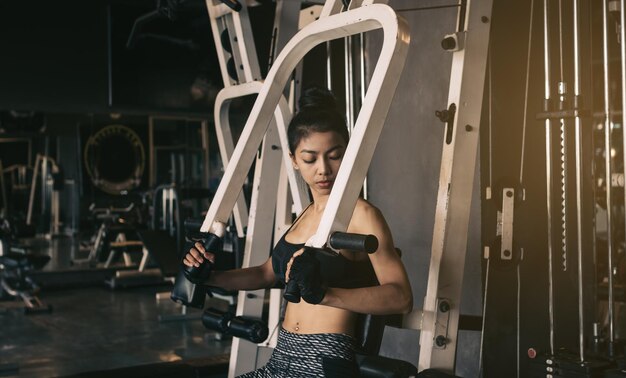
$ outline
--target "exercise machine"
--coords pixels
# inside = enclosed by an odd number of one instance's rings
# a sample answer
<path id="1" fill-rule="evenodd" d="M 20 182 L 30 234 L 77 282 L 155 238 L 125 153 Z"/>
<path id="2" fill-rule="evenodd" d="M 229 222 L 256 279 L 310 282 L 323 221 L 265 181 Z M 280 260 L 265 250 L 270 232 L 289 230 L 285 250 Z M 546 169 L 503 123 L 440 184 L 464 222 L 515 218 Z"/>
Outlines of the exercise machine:
<path id="1" fill-rule="evenodd" d="M 408 42 L 406 26 L 387 5 L 369 1 L 353 2 L 345 9 L 343 2 L 327 1 L 322 9 L 319 19 L 301 30 L 290 40 L 274 62 L 260 91 L 247 123 L 235 148 L 201 230 L 219 237 L 230 214 L 237 201 L 238 188 L 242 185 L 261 141 L 273 132 L 270 122 L 281 101 L 281 97 L 291 73 L 300 59 L 314 46 L 329 40 L 378 29 L 383 29 L 384 41 L 380 56 L 353 131 L 343 162 L 317 233 L 308 243 L 310 247 L 321 248 L 327 245 L 330 234 L 345 231 L 361 188 L 402 68 Z M 405 322 L 405 327 L 421 329 L 420 370 L 436 369 L 447 372 L 454 372 L 458 328 L 461 279 L 458 273 L 464 262 L 470 199 L 474 171 L 466 169 L 468 162 L 475 162 L 480 111 L 488 40 L 491 3 L 487 1 L 460 6 L 458 30 L 445 38 L 445 48 L 454 53 L 448 111 L 452 113 L 445 120 L 445 133 L 436 224 L 433 236 L 433 255 L 429 277 L 429 287 L 423 311 L 415 311 Z M 263 350 L 255 345 L 245 348 L 244 340 L 239 340 L 238 348 L 231 355 L 230 376 L 251 370 L 263 364 L 272 350 Z M 282 153 L 287 155 L 286 130 L 279 127 L 277 131 Z M 258 264 L 253 255 L 246 249 L 243 266 Z M 254 298 L 260 297 L 259 293 L 239 293 Z M 298 194 L 291 185 L 292 197 L 298 198 Z M 246 310 L 240 303 L 237 315 Z M 265 213 L 256 211 L 257 217 Z M 265 148 L 261 154 L 267 157 Z"/>
<path id="2" fill-rule="evenodd" d="M 24 314 L 49 313 L 52 311 L 52 306 L 44 303 L 38 296 L 40 288 L 37 284 L 30 276 L 29 272 L 43 268 L 50 261 L 50 256 L 46 255 L 36 255 L 28 252 L 26 247 L 20 245 L 14 237 L 13 229 L 9 221 L 5 218 L 0 218 L 0 299 L 4 300 L 13 299 L 18 299 L 22 301 L 24 305 Z"/>
<path id="3" fill-rule="evenodd" d="M 277 57 L 263 85 L 235 149 L 202 227 L 201 231 L 219 235 L 237 200 L 239 190 L 243 183 L 263 137 L 266 141 L 274 129 L 269 126 L 291 73 L 301 58 L 316 45 L 329 40 L 380 28 L 385 32 L 385 42 L 370 87 L 365 97 L 362 110 L 358 118 L 340 170 L 319 229 L 310 246 L 320 248 L 325 246 L 331 231 L 345 231 L 358 196 L 380 131 L 404 62 L 408 40 L 405 25 L 387 5 L 366 3 L 347 12 L 341 12 L 343 4 L 333 1 L 326 3 L 318 20 L 305 27 L 292 38 Z M 262 350 L 252 343 L 249 348 L 243 349 L 243 341 L 239 340 L 237 352 L 231 354 L 231 365 L 229 375 L 233 376 L 253 369 L 264 363 L 272 349 Z M 289 158 L 285 126 L 277 128 L 277 135 L 283 160 Z M 244 266 L 256 265 L 264 256 L 255 257 L 247 247 L 244 256 Z M 263 186 L 277 181 L 266 178 L 272 170 L 263 169 Z M 259 297 L 259 293 L 240 292 L 240 296 Z M 300 197 L 293 185 L 291 191 L 293 199 Z M 247 309 L 238 304 L 237 316 Z M 278 176 L 280 164 L 275 164 L 273 171 Z M 262 154 L 266 160 L 268 148 L 264 147 Z M 254 202 L 254 191 L 252 203 L 267 205 L 266 201 Z M 265 216 L 269 212 L 262 212 L 257 209 L 256 214 Z M 258 240 L 263 234 L 256 234 L 254 240 Z M 270 211 L 274 211 L 275 201 L 270 206 Z M 265 250 L 269 250 L 269 241 Z"/>
<path id="4" fill-rule="evenodd" d="M 43 155 L 37 154 L 35 162 L 31 184 L 26 221 L 26 225 L 34 225 L 33 215 L 35 207 L 37 189 L 39 186 L 41 195 L 40 208 L 41 214 L 47 214 L 49 218 L 48 226 L 44 228 L 46 229 L 45 235 L 49 238 L 60 234 L 60 210 L 59 206 L 60 192 L 63 188 L 65 184 L 64 176 L 60 167 L 53 158 Z"/>

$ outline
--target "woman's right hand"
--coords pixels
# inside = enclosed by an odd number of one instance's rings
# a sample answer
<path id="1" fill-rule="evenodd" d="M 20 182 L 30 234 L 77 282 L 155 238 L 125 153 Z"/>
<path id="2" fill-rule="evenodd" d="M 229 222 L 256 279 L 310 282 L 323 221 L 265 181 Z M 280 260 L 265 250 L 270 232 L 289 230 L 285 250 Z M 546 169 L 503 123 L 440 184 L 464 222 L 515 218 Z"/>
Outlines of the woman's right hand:
<path id="1" fill-rule="evenodd" d="M 211 263 L 215 263 L 215 256 L 213 253 L 206 251 L 202 244 L 200 242 L 196 242 L 194 245 L 184 257 L 183 262 L 186 266 L 193 267 L 193 266 L 198 267 L 206 260 L 210 261 Z"/>

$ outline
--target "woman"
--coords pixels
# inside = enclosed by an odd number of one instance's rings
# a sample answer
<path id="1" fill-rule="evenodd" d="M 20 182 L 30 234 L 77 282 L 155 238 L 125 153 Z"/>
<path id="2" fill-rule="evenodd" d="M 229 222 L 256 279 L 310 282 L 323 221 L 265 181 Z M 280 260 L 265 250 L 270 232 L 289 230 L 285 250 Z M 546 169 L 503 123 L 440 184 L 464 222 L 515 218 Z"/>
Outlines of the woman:
<path id="1" fill-rule="evenodd" d="M 362 198 L 357 201 L 347 232 L 376 235 L 379 243 L 377 252 L 370 254 L 341 250 L 340 257 L 332 258 L 319 253 L 304 252 L 303 245 L 316 233 L 349 139 L 344 118 L 337 109 L 334 97 L 327 89 L 312 88 L 305 92 L 299 103 L 299 111 L 291 121 L 288 130 L 290 153 L 293 166 L 308 184 L 313 201 L 298 217 L 276 245 L 271 257 L 261 266 L 234 270 L 213 272 L 206 284 L 232 290 L 250 290 L 273 287 L 278 280 L 284 282 L 297 281 L 303 299 L 298 303 L 288 303 L 275 350 L 267 365 L 242 377 L 320 377 L 349 377 L 358 375 L 354 352 L 354 328 L 357 313 L 382 314 L 408 313 L 412 307 L 412 293 L 405 270 L 394 247 L 390 231 L 380 211 Z M 184 264 L 197 267 L 206 258 L 214 263 L 215 255 L 205 250 L 199 242 L 185 255 Z"/>

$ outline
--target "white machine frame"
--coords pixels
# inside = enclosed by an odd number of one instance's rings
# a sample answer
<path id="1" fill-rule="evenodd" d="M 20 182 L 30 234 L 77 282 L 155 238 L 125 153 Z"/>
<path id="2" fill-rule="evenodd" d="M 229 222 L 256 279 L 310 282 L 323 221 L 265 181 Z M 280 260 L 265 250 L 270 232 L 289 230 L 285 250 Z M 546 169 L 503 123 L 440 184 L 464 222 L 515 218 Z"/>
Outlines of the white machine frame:
<path id="1" fill-rule="evenodd" d="M 346 231 L 381 130 L 403 67 L 408 48 L 408 27 L 388 5 L 359 2 L 362 6 L 339 14 L 343 4 L 339 1 L 328 1 L 323 8 L 319 19 L 305 27 L 293 37 L 277 57 L 259 93 L 251 114 L 231 155 L 229 151 L 227 131 L 223 140 L 223 155 L 229 163 L 201 228 L 201 232 L 210 232 L 226 222 L 237 204 L 240 192 L 260 144 L 264 141 L 261 150 L 262 163 L 257 160 L 253 194 L 251 204 L 246 247 L 243 266 L 258 265 L 268 257 L 257 253 L 253 255 L 252 250 L 269 250 L 271 232 L 259 232 L 257 224 L 272 224 L 281 163 L 270 164 L 277 151 L 282 151 L 282 162 L 289 162 L 285 122 L 277 128 L 270 124 L 273 115 L 285 119 L 286 102 L 281 98 L 293 70 L 307 52 L 317 45 L 327 41 L 377 29 L 383 29 L 384 41 L 379 60 L 349 143 L 320 227 L 310 245 L 323 247 L 332 231 Z M 229 376 L 234 376 L 255 368 L 269 356 L 254 344 L 235 338 L 233 341 Z M 241 291 L 236 315 L 261 313 L 265 293 L 245 292 Z M 283 164 L 291 185 L 292 193 L 297 208 L 302 209 L 304 188 L 296 183 L 291 164 Z M 221 109 L 227 97 L 224 93 L 216 113 L 222 133 L 226 128 L 227 111 Z M 258 219 L 272 213 L 272 219 Z M 263 180 L 257 180 L 262 174 Z"/>
<path id="2" fill-rule="evenodd" d="M 278 146 L 287 145 L 286 126 L 291 118 L 291 111 L 285 99 L 281 97 L 279 105 L 275 108 L 274 116 L 259 153 L 256 158 L 252 195 L 249 213 L 242 193 L 239 194 L 233 210 L 233 214 L 239 237 L 246 237 L 243 267 L 259 265 L 268 257 L 259 251 L 269 251 L 272 245 L 272 227 L 274 223 L 274 210 L 283 211 L 285 219 L 276 218 L 276 229 L 280 229 L 282 223 L 286 223 L 293 211 L 300 212 L 309 201 L 305 185 L 296 175 L 288 160 L 288 154 L 282 154 Z M 214 105 L 215 122 L 217 139 L 224 166 L 228 166 L 235 149 L 229 119 L 230 104 L 235 99 L 260 93 L 263 84 L 259 81 L 260 73 L 246 6 L 242 3 L 242 10 L 236 12 L 215 0 L 208 0 L 207 5 L 225 87 L 219 92 Z M 236 366 L 238 371 L 252 370 L 258 365 L 259 355 L 269 355 L 263 352 L 275 346 L 275 334 L 263 347 L 241 339 L 235 338 L 231 347 L 231 376 Z M 275 24 L 275 36 L 274 51 L 277 52 L 296 31 L 297 23 L 293 24 L 293 20 L 298 18 L 300 2 L 295 0 L 284 5 L 282 1 L 277 4 L 277 20 Z M 265 304 L 265 294 L 263 290 L 253 292 L 241 292 L 238 297 L 236 314 L 260 318 Z M 227 58 L 222 45 L 221 33 L 226 29 L 229 34 L 232 54 L 237 69 L 237 79 L 230 77 L 226 68 Z M 272 290 L 269 323 L 270 329 L 278 328 L 279 320 L 281 290 Z M 293 191 L 290 196 L 287 192 L 288 181 Z M 297 9 L 291 17 L 287 14 Z M 287 205 L 293 200 L 293 207 Z"/>
<path id="3" fill-rule="evenodd" d="M 460 313 L 461 293 L 467 248 L 467 240 L 470 211 L 477 155 L 485 73 L 488 49 L 492 0 L 468 0 L 464 19 L 458 19 L 459 30 L 456 34 L 458 49 L 454 50 L 448 98 L 448 104 L 457 104 L 457 109 L 450 144 L 444 140 L 443 147 L 427 291 L 422 311 L 417 311 L 405 318 L 405 326 L 420 330 L 420 352 L 418 370 L 432 368 L 454 374 L 458 336 L 458 322 Z"/>
<path id="4" fill-rule="evenodd" d="M 384 32 L 384 40 L 382 50 L 352 136 L 347 149 L 320 226 L 311 245 L 315 247 L 323 247 L 332 231 L 345 231 L 347 227 L 380 132 L 402 70 L 408 47 L 408 28 L 403 20 L 397 17 L 391 8 L 382 4 L 373 4 L 345 12 L 323 17 L 307 26 L 294 36 L 281 53 L 269 73 L 242 133 L 216 193 L 212 204 L 201 228 L 201 232 L 211 232 L 214 222 L 225 223 L 229 217 L 258 148 L 265 134 L 291 72 L 306 53 L 318 44 L 334 39 L 382 28 Z M 338 1 L 328 1 L 322 13 L 334 7 Z M 285 154 L 288 150 L 288 146 L 280 146 Z"/>
<path id="5" fill-rule="evenodd" d="M 216 118 L 223 161 L 227 165 L 220 185 L 201 228 L 201 232 L 212 232 L 226 222 L 234 208 L 240 224 L 244 224 L 245 214 L 239 195 L 253 160 L 257 157 L 253 194 L 249 216 L 244 266 L 261 264 L 268 256 L 252 251 L 267 251 L 271 243 L 271 229 L 261 231 L 260 225 L 273 225 L 273 212 L 277 209 L 276 230 L 280 229 L 278 218 L 288 212 L 282 204 L 276 202 L 276 192 L 284 199 L 288 196 L 278 182 L 288 177 L 296 212 L 300 211 L 308 200 L 303 186 L 299 185 L 289 161 L 285 127 L 290 114 L 283 93 L 292 72 L 307 52 L 320 43 L 382 28 L 384 36 L 382 48 L 332 192 L 316 234 L 307 244 L 314 247 L 324 247 L 331 232 L 346 231 L 395 91 L 407 54 L 409 37 L 408 28 L 404 21 L 383 1 L 351 1 L 349 10 L 344 11 L 340 0 L 330 0 L 325 3 L 318 20 L 305 27 L 292 38 L 277 57 L 264 82 L 248 80 L 243 84 L 222 90 L 216 102 Z M 405 318 L 405 327 L 421 330 L 419 370 L 434 368 L 454 373 L 457 342 L 460 300 L 467 243 L 467 234 L 474 177 L 476 159 L 489 34 L 492 0 L 468 0 L 463 12 L 459 11 L 458 30 L 453 36 L 457 42 L 453 55 L 448 103 L 457 105 L 451 140 L 444 140 L 427 292 L 423 310 L 417 310 Z M 260 367 L 270 355 L 272 341 L 260 346 L 235 337 L 233 341 L 229 378 Z M 258 93 L 257 99 L 237 144 L 233 148 L 228 121 L 228 103 L 234 97 Z M 265 292 L 243 292 L 239 293 L 237 315 L 261 314 Z M 269 326 L 271 332 L 278 320 L 273 311 Z M 225 86 L 235 85 L 227 74 L 224 70 Z M 223 13 L 228 11 L 224 5 L 218 5 Z M 277 302 L 273 291 L 272 307 Z"/>

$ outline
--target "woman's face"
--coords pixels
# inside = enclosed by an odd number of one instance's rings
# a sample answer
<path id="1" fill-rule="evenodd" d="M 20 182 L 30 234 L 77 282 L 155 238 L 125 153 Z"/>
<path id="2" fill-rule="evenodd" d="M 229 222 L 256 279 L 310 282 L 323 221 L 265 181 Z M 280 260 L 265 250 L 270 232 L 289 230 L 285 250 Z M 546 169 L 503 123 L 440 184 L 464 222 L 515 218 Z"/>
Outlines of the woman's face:
<path id="1" fill-rule="evenodd" d="M 294 168 L 300 171 L 301 175 L 310 188 L 313 194 L 325 195 L 329 195 L 333 185 L 346 148 L 346 143 L 342 137 L 337 133 L 333 131 L 326 132 L 312 132 L 305 138 L 301 139 L 295 150 L 295 154 L 291 156 Z"/>

